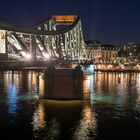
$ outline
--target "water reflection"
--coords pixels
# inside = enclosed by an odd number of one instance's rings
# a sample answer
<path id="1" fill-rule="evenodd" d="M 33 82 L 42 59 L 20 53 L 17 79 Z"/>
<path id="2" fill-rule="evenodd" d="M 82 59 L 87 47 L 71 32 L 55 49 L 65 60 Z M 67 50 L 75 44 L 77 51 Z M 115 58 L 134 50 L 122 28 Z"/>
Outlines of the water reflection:
<path id="1" fill-rule="evenodd" d="M 57 140 L 60 136 L 61 129 L 59 120 L 55 119 L 57 118 L 52 118 L 51 122 L 50 123 L 50 127 L 48 131 L 47 139 L 50 139 Z"/>
<path id="2" fill-rule="evenodd" d="M 33 124 L 34 135 L 35 139 L 42 139 L 40 138 L 47 139 L 60 139 L 62 138 L 80 140 L 89 140 L 91 136 L 92 137 L 96 135 L 97 120 L 96 122 L 96 120 L 94 111 L 90 108 L 91 105 L 89 101 L 84 102 L 82 101 L 49 101 L 41 100 L 39 103 L 39 105 L 35 111 L 33 117 L 32 126 Z M 74 136 L 70 135 L 68 135 L 72 133 L 74 134 Z M 81 118 L 80 120 L 78 119 Z M 77 124 L 78 122 L 78 126 Z M 75 123 L 75 127 L 74 125 Z"/>
<path id="3" fill-rule="evenodd" d="M 33 71 L 6 71 L 2 73 L 1 76 L 2 77 L 4 78 L 0 80 L 3 80 L 3 88 L 4 92 L 7 92 L 8 88 L 7 90 L 7 87 L 9 83 L 14 83 L 16 85 L 17 91 L 17 92 L 21 94 L 21 93 L 26 92 L 32 93 L 34 92 L 38 92 L 38 81 L 39 83 L 38 77 L 39 79 L 38 73 L 36 73 Z"/>
<path id="4" fill-rule="evenodd" d="M 91 100 L 71 101 L 57 101 L 38 99 L 34 95 L 40 94 L 44 94 L 44 90 L 45 86 L 43 75 L 32 71 L 8 71 L 6 72 L 1 72 L 0 87 L 1 90 L 0 99 L 1 110 L 0 115 L 0 130 L 7 132 L 7 128 L 9 130 L 8 133 L 13 134 L 13 132 L 19 132 L 26 137 L 25 139 L 29 138 L 38 140 L 47 139 L 47 140 L 54 139 L 67 140 L 72 139 L 76 140 L 80 140 L 101 139 L 114 139 L 116 136 L 116 131 L 119 140 L 123 137 L 132 136 L 130 137 L 132 140 L 135 133 L 139 134 L 140 124 L 140 74 L 132 73 L 97 73 L 96 71 L 94 75 L 85 75 L 83 82 L 83 94 L 86 99 L 92 98 Z M 10 138 L 14 139 L 16 136 Z"/>
<path id="5" fill-rule="evenodd" d="M 45 112 L 44 108 L 42 104 L 39 104 L 39 106 L 34 113 L 33 118 L 33 123 L 32 121 L 33 126 L 33 130 L 36 131 L 40 129 L 42 129 L 46 127 L 45 116 Z"/>
<path id="6" fill-rule="evenodd" d="M 9 83 L 8 86 L 7 102 L 8 106 L 8 113 L 15 114 L 16 113 L 17 105 L 17 89 L 15 84 L 13 83 Z"/>
<path id="7" fill-rule="evenodd" d="M 38 73 L 37 73 L 33 71 L 21 71 L 21 75 L 20 73 L 21 77 L 21 82 L 20 80 L 21 84 L 20 82 L 21 85 L 20 86 L 21 90 L 25 92 L 34 93 L 38 92 L 39 89 L 38 88 L 39 77 Z"/>
<path id="8" fill-rule="evenodd" d="M 12 114 L 16 114 L 17 106 L 17 94 L 18 90 L 17 92 L 17 86 L 19 85 L 18 82 L 19 84 L 18 78 L 18 74 L 17 73 L 15 74 L 11 72 L 12 73 L 9 73 L 5 74 L 5 81 L 7 84 L 6 83 L 7 89 L 7 94 L 8 92 L 7 97 L 7 101 L 8 109 L 8 113 Z"/>
<path id="9" fill-rule="evenodd" d="M 127 105 L 131 103 L 133 103 L 139 99 L 140 98 L 139 94 L 140 94 L 139 86 L 140 80 L 139 78 L 140 74 L 134 73 L 136 74 L 130 73 L 107 73 L 103 72 L 105 73 L 95 73 L 94 78 L 94 85 L 91 85 L 92 90 L 94 87 L 94 92 L 91 92 L 92 96 L 93 94 L 92 98 L 93 100 L 107 103 L 123 105 Z"/>
<path id="10" fill-rule="evenodd" d="M 7 112 L 10 114 L 11 114 L 15 115 L 17 110 L 18 104 L 18 100 L 22 100 L 33 99 L 38 92 L 38 76 L 35 72 L 31 71 L 5 71 L 0 73 L 3 79 L 1 79 L 2 83 L 1 86 L 2 92 L 7 93 L 7 104 L 8 108 Z"/>
<path id="11" fill-rule="evenodd" d="M 90 99 L 91 88 L 90 85 L 91 87 L 90 83 L 90 79 L 91 79 L 90 75 L 86 75 L 84 76 L 83 85 L 83 98 L 86 99 Z"/>
<path id="12" fill-rule="evenodd" d="M 45 86 L 44 75 L 42 74 L 40 75 L 39 76 L 39 96 L 40 98 L 44 98 L 45 95 L 44 91 L 45 93 Z"/>
<path id="13" fill-rule="evenodd" d="M 81 118 L 80 123 L 79 125 L 76 129 L 74 136 L 74 139 L 77 140 L 90 140 L 92 136 L 92 139 L 96 134 L 97 120 L 96 122 L 95 114 L 91 108 L 87 106 L 85 107 L 84 107 L 81 114 L 82 114 L 82 120 Z"/>

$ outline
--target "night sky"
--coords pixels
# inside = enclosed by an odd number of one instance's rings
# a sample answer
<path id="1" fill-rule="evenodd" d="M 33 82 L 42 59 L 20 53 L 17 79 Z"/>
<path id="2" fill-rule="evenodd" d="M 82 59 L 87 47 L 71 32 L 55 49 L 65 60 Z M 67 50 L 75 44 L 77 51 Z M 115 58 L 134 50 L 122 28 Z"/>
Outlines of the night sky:
<path id="1" fill-rule="evenodd" d="M 1 20 L 5 20 L 22 26 L 29 26 L 42 21 L 43 20 L 51 16 L 51 15 L 68 14 L 74 14 L 79 15 L 81 19 L 84 32 L 84 36 L 85 40 L 98 40 L 102 42 L 108 43 L 119 44 L 123 44 L 129 42 L 133 42 L 140 43 L 140 0 L 0 0 L 0 18 Z"/>

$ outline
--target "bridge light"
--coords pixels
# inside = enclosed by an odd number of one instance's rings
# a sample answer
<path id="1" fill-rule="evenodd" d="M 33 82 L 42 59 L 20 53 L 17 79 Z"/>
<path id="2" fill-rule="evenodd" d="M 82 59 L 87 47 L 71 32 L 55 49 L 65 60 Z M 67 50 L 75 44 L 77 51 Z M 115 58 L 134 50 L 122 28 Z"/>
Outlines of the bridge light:
<path id="1" fill-rule="evenodd" d="M 23 57 L 25 57 L 27 59 L 31 59 L 32 58 L 31 54 L 27 53 L 23 51 L 21 53 Z"/>
<path id="2" fill-rule="evenodd" d="M 44 56 L 47 60 L 48 59 L 50 58 L 49 54 L 44 54 Z"/>
<path id="3" fill-rule="evenodd" d="M 27 53 L 25 57 L 28 59 L 31 59 L 32 58 L 31 54 L 29 54 Z"/>

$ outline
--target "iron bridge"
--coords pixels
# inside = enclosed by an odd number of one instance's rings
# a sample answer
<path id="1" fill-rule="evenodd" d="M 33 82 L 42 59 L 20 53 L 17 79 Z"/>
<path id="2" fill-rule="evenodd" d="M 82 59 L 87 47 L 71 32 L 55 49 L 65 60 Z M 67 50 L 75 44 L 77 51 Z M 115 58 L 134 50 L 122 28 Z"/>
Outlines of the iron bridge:
<path id="1" fill-rule="evenodd" d="M 54 60 L 74 62 L 79 62 L 86 59 L 87 54 L 85 49 L 83 35 L 81 21 L 78 15 L 57 15 L 51 17 L 44 21 L 40 23 L 27 28 L 23 27 L 16 26 L 7 22 L 3 21 L 0 21 L 0 61 L 13 61 L 13 60 L 18 62 L 23 61 L 37 61 Z"/>

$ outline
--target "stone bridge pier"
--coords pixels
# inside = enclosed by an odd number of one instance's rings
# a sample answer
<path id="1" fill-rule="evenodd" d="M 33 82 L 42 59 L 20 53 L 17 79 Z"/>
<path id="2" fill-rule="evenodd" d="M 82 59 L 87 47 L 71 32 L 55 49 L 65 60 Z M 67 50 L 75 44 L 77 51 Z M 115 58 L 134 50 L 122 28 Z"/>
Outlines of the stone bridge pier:
<path id="1" fill-rule="evenodd" d="M 44 87 L 42 90 L 41 84 L 39 88 L 41 89 L 40 96 L 40 98 L 46 99 L 50 99 L 67 100 L 78 100 L 83 98 L 82 90 L 83 90 L 82 84 L 83 80 L 83 72 L 80 67 L 77 66 L 75 69 L 63 69 L 65 68 L 59 69 L 55 69 L 55 67 L 50 65 L 44 73 L 43 82 Z"/>

